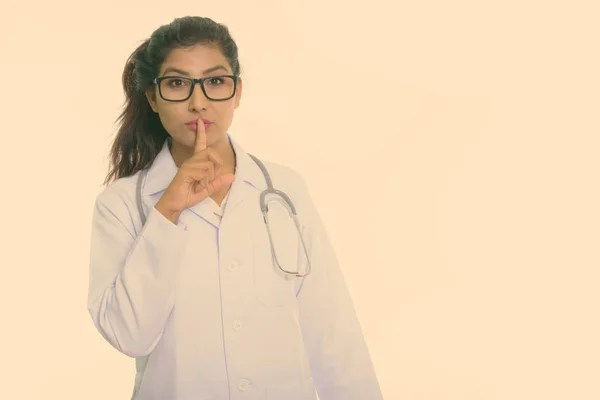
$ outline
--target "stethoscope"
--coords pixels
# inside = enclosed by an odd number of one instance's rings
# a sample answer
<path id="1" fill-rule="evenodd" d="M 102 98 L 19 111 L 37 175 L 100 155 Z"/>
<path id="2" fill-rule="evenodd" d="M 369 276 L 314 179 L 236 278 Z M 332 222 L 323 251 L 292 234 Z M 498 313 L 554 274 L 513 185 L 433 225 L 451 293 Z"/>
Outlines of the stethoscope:
<path id="1" fill-rule="evenodd" d="M 312 267 L 301 230 L 300 224 L 297 216 L 296 209 L 292 201 L 287 194 L 273 187 L 270 175 L 262 162 L 253 155 L 248 153 L 248 154 L 261 170 L 267 184 L 267 188 L 260 195 L 260 207 L 267 230 L 273 259 L 278 268 L 284 273 L 298 277 L 305 277 L 311 273 Z M 269 210 L 266 198 L 269 193 L 278 197 L 278 202 L 282 203 L 288 212 L 290 217 L 294 221 L 297 232 L 301 242 L 304 253 L 306 257 L 307 265 L 306 271 L 303 275 L 298 271 L 289 271 L 283 268 L 280 264 L 276 252 L 274 248 L 273 239 L 269 223 L 268 210 Z M 144 169 L 140 174 L 137 181 L 136 196 L 137 207 L 143 224 L 147 221 L 142 205 L 142 186 L 149 169 Z"/>

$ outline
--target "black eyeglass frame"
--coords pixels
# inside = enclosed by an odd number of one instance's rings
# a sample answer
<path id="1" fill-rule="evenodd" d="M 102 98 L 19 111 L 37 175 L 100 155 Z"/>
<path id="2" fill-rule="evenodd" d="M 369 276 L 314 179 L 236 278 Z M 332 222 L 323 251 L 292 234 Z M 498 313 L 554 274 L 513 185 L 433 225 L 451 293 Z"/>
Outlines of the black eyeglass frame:
<path id="1" fill-rule="evenodd" d="M 155 77 L 152 81 L 153 84 L 157 85 L 159 94 L 163 100 L 171 102 L 183 102 L 188 100 L 192 96 L 195 86 L 199 83 L 202 91 L 205 97 L 212 101 L 226 101 L 234 97 L 236 93 L 238 80 L 237 76 L 233 75 L 223 75 L 213 76 L 201 78 L 193 78 L 181 76 L 170 76 Z M 179 100 L 175 100 L 167 99 L 163 96 L 161 88 L 161 82 L 166 79 L 174 79 L 172 78 L 188 80 L 192 82 L 188 96 L 186 98 Z M 232 95 L 226 98 L 220 99 L 214 99 L 207 95 L 204 85 L 204 82 L 211 79 L 217 79 L 220 78 L 231 78 L 234 82 L 234 86 Z"/>

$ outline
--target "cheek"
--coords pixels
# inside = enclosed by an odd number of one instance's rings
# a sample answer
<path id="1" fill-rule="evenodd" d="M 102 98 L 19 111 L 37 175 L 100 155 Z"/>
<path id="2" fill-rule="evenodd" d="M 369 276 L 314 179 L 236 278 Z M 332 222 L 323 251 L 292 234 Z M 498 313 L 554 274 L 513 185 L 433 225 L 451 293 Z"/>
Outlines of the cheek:
<path id="1" fill-rule="evenodd" d="M 235 103 L 233 103 L 220 108 L 219 111 L 219 117 L 221 124 L 228 126 L 230 125 L 233 119 L 235 110 Z"/>
<path id="2" fill-rule="evenodd" d="M 182 124 L 185 112 L 185 110 L 180 109 L 182 108 L 180 104 L 170 104 L 168 105 L 163 105 L 159 110 L 159 115 L 161 122 L 167 131 L 170 131 L 174 128 Z"/>

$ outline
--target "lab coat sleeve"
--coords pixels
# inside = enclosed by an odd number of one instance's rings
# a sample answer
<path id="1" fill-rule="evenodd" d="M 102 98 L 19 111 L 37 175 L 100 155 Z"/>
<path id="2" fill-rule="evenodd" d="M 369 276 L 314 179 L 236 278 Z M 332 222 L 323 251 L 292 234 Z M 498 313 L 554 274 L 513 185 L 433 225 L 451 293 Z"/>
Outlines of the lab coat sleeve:
<path id="1" fill-rule="evenodd" d="M 149 211 L 146 223 L 136 236 L 132 220 L 139 217 L 131 213 L 125 201 L 113 192 L 106 190 L 96 198 L 93 216 L 90 255 L 90 270 L 88 300 L 88 310 L 97 329 L 106 340 L 119 351 L 131 357 L 140 357 L 149 354 L 159 341 L 165 324 L 174 304 L 174 289 L 185 244 L 187 232 L 180 226 L 174 225 L 154 208 Z"/>
<path id="2" fill-rule="evenodd" d="M 303 227 L 308 252 L 311 259 L 312 271 L 302 282 L 298 295 L 299 310 L 301 325 L 310 362 L 313 378 L 320 400 L 379 400 L 383 398 L 372 362 L 354 306 L 333 248 L 322 220 L 313 202 L 303 179 L 301 179 L 303 214 L 306 222 Z"/>

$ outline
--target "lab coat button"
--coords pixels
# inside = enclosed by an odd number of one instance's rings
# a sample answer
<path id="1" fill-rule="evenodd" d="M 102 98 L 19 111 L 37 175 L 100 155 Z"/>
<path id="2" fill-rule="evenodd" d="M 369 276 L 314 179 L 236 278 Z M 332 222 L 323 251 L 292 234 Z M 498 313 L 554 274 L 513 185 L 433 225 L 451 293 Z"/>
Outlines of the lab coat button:
<path id="1" fill-rule="evenodd" d="M 243 324 L 242 323 L 240 320 L 235 320 L 233 323 L 233 329 L 236 331 L 240 331 L 242 327 Z"/>
<path id="2" fill-rule="evenodd" d="M 234 261 L 230 263 L 229 268 L 230 271 L 236 271 L 238 269 L 239 265 L 237 262 Z"/>
<path id="3" fill-rule="evenodd" d="M 238 385 L 238 389 L 241 391 L 246 391 L 248 388 L 250 384 L 248 380 L 244 379 L 243 379 L 239 381 Z"/>

